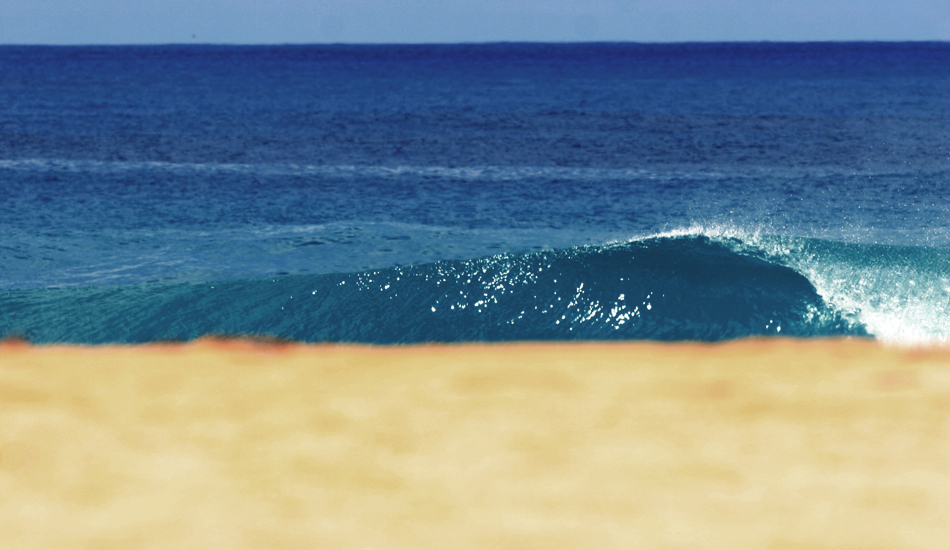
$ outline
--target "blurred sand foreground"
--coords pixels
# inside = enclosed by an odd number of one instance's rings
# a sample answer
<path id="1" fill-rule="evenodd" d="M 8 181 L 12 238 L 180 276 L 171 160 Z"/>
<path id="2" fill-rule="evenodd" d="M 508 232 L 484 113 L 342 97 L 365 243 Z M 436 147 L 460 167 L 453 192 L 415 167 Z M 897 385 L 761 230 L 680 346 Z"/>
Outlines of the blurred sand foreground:
<path id="1" fill-rule="evenodd" d="M 17 343 L 0 344 L 0 545 L 4 548 L 411 549 L 666 549 L 853 549 L 950 548 L 950 349 L 901 351 L 862 341 L 754 340 L 723 344 L 540 344 L 383 347 L 285 345 L 222 341 L 111 348 L 33 348 Z"/>

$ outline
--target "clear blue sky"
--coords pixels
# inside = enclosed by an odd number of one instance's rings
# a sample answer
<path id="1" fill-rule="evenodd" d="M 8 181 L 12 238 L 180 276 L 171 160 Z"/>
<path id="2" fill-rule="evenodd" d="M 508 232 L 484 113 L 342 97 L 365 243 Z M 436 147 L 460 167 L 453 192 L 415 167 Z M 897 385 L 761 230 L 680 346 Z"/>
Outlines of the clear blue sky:
<path id="1" fill-rule="evenodd" d="M 316 43 L 335 42 L 368 43 L 604 40 L 649 42 L 763 40 L 788 41 L 839 40 L 950 40 L 950 0 L 479 0 L 0 0 L 0 44 L 278 43 Z"/>

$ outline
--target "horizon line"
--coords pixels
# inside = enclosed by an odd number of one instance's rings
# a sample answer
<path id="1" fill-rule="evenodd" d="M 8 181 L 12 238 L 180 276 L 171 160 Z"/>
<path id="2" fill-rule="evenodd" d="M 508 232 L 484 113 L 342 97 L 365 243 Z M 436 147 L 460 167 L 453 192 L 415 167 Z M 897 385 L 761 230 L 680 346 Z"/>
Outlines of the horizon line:
<path id="1" fill-rule="evenodd" d="M 118 43 L 0 43 L 0 47 L 110 47 L 193 46 L 274 47 L 297 46 L 459 46 L 498 45 L 692 45 L 727 44 L 766 44 L 789 45 L 824 44 L 950 44 L 950 39 L 925 39 L 889 40 L 869 39 L 847 40 L 832 39 L 824 40 L 765 40 L 689 40 L 667 41 L 603 40 L 526 41 L 516 40 L 466 41 L 454 42 L 245 42 L 140 42 Z"/>

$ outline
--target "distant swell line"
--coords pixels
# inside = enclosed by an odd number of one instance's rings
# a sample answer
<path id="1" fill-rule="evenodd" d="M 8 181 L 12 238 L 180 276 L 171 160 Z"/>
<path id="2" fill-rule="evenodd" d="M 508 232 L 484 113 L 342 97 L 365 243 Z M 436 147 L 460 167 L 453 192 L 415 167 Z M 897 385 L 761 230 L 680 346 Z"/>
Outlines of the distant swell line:
<path id="1" fill-rule="evenodd" d="M 272 163 L 254 164 L 230 163 L 177 163 L 161 161 L 112 161 L 45 158 L 0 159 L 0 169 L 26 171 L 55 172 L 130 172 L 155 171 L 175 173 L 237 173 L 270 176 L 320 176 L 346 178 L 396 178 L 405 176 L 451 178 L 467 180 L 514 181 L 535 178 L 567 180 L 644 180 L 746 178 L 756 179 L 768 175 L 786 177 L 821 177 L 858 175 L 853 169 L 830 167 L 741 167 L 731 166 L 724 170 L 715 166 L 672 164 L 664 168 L 656 167 L 648 169 L 504 165 L 469 166 L 459 167 L 419 165 L 373 165 Z M 859 175 L 875 177 L 904 175 L 911 170 L 903 171 L 892 167 L 886 170 L 862 170 Z M 916 175 L 930 175 L 947 173 L 945 168 L 915 168 L 912 173 Z"/>

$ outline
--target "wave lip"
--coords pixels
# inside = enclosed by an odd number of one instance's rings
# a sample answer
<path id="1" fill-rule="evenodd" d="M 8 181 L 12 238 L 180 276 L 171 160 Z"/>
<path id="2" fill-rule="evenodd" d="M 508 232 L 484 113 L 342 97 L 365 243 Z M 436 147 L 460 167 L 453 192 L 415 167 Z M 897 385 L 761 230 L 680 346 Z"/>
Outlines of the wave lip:
<path id="1" fill-rule="evenodd" d="M 189 340 L 209 334 L 263 336 L 302 341 L 392 343 L 536 340 L 695 340 L 714 341 L 757 335 L 801 336 L 868 335 L 864 327 L 828 306 L 805 276 L 788 267 L 736 252 L 706 236 L 682 236 L 524 254 L 507 254 L 466 261 L 450 261 L 348 274 L 294 276 L 221 282 L 140 285 L 128 287 L 55 289 L 7 291 L 0 300 L 0 333 L 21 336 L 35 342 L 132 343 L 166 340 Z"/>

